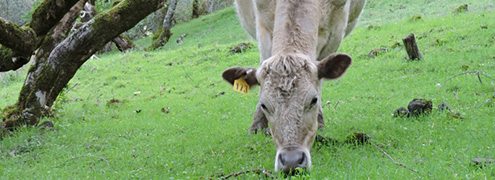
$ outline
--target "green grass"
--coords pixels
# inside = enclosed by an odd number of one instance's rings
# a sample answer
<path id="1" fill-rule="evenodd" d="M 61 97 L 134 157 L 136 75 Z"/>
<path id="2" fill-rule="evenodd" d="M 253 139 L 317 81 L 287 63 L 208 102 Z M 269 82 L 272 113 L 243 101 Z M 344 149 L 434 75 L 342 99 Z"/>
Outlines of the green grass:
<path id="1" fill-rule="evenodd" d="M 262 168 L 273 170 L 275 148 L 271 138 L 263 135 L 247 135 L 257 99 L 258 88 L 254 88 L 248 96 L 233 91 L 221 78 L 221 72 L 229 66 L 244 66 L 257 67 L 259 55 L 256 47 L 240 54 L 229 54 L 229 46 L 242 42 L 252 41 L 241 28 L 232 8 L 176 26 L 170 43 L 160 50 L 149 52 L 108 53 L 84 64 L 56 104 L 56 116 L 45 120 L 54 121 L 55 130 L 40 133 L 36 128 L 23 128 L 12 136 L 0 141 L 0 179 L 197 179 L 201 177 L 218 177 L 243 170 Z M 317 133 L 343 141 L 351 132 L 362 131 L 372 136 L 373 141 L 399 162 L 419 171 L 413 172 L 395 164 L 372 145 L 355 146 L 347 145 L 325 146 L 316 144 L 312 151 L 313 170 L 310 175 L 300 178 L 322 179 L 495 179 L 495 165 L 478 168 L 470 164 L 473 157 L 493 158 L 495 146 L 495 88 L 494 81 L 482 76 L 482 83 L 478 82 L 476 74 L 458 76 L 445 83 L 437 95 L 438 85 L 455 74 L 471 71 L 478 71 L 495 78 L 495 12 L 491 9 L 483 9 L 481 4 L 491 2 L 480 0 L 472 3 L 479 10 L 460 14 L 451 13 L 457 5 L 440 6 L 441 0 L 431 6 L 421 4 L 421 8 L 444 13 L 440 17 L 435 13 L 425 15 L 418 21 L 409 20 L 409 15 L 398 19 L 384 18 L 377 28 L 368 29 L 366 25 L 360 25 L 343 43 L 339 51 L 351 54 L 354 61 L 344 78 L 324 83 L 322 101 L 330 104 L 322 106 L 327 127 Z M 407 105 L 413 98 L 432 98 L 434 106 L 447 101 L 464 119 L 452 118 L 435 110 L 431 115 L 414 118 L 393 118 L 391 114 L 396 108 Z M 0 108 L 15 103 L 25 73 L 20 72 L 16 75 L 4 74 L 0 86 Z M 404 46 L 390 47 L 410 33 L 415 33 L 424 59 L 420 61 L 407 61 Z M 419 1 L 396 2 L 386 0 L 370 2 L 363 15 L 363 22 L 373 22 L 374 16 L 367 16 L 366 11 L 375 11 L 391 18 L 394 13 L 387 13 L 385 4 L 415 6 Z M 367 56 L 371 49 L 385 47 L 389 50 L 372 59 Z M 177 45 L 174 40 L 183 33 L 188 33 L 183 45 Z M 258 175 L 248 174 L 238 178 L 259 179 Z M 143 39 L 137 42 L 144 48 L 150 39 Z M 107 103 L 112 99 L 119 99 L 119 103 Z M 162 113 L 162 108 L 171 110 L 168 114 Z M 405 12 L 414 14 L 415 8 Z"/>

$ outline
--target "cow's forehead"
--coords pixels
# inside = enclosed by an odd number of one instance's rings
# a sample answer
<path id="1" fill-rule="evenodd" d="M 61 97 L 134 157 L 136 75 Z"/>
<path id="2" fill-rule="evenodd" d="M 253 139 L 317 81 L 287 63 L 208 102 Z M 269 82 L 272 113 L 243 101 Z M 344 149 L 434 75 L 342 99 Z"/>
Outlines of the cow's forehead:
<path id="1" fill-rule="evenodd" d="M 284 56 L 277 58 L 271 58 L 263 63 L 258 70 L 257 76 L 261 86 L 262 92 L 267 98 L 286 99 L 291 99 L 297 96 L 298 97 L 305 96 L 307 91 L 316 88 L 320 84 L 317 75 L 317 68 L 315 64 L 302 56 Z"/>
<path id="2" fill-rule="evenodd" d="M 317 79 L 317 67 L 315 63 L 307 56 L 300 54 L 291 54 L 293 55 L 275 56 L 270 58 L 263 62 L 259 68 L 257 73 L 258 80 L 262 81 L 266 79 L 277 79 L 284 78 L 284 80 L 291 81 L 291 79 L 303 79 L 312 80 Z"/>

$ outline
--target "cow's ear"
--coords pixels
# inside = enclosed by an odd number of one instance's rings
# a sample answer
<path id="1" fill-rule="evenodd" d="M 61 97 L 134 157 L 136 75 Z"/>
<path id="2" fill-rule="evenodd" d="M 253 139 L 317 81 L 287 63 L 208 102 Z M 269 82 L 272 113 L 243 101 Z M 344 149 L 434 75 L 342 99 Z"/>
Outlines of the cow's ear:
<path id="1" fill-rule="evenodd" d="M 319 62 L 318 67 L 318 78 L 335 79 L 341 77 L 350 65 L 352 61 L 352 59 L 349 55 L 340 53 L 336 53 L 330 55 L 324 59 Z"/>
<path id="2" fill-rule="evenodd" d="M 234 81 L 240 78 L 244 78 L 246 82 L 247 82 L 249 86 L 259 85 L 256 76 L 256 70 L 255 68 L 235 67 L 231 67 L 223 71 L 222 76 L 224 79 L 225 80 L 232 85 L 234 84 Z"/>

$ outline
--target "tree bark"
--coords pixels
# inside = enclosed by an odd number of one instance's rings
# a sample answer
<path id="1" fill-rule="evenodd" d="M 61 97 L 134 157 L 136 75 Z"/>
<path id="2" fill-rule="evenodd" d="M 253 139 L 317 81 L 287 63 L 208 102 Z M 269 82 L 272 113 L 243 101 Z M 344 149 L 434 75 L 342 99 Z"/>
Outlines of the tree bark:
<path id="1" fill-rule="evenodd" d="M 23 54 L 27 54 L 32 53 L 34 47 L 36 42 L 36 33 L 31 28 L 21 27 L 13 23 L 0 18 L 0 41 L 4 46 L 16 51 L 18 53 Z"/>
<path id="2" fill-rule="evenodd" d="M 0 39 L 0 43 L 4 46 L 0 46 L 0 72 L 3 72 L 18 69 L 27 63 L 34 50 L 40 46 L 42 39 L 51 28 L 57 24 L 64 15 L 78 0 L 68 0 L 64 1 L 58 0 L 44 0 L 34 11 L 30 21 L 25 25 L 21 27 L 14 27 L 13 23 L 9 23 L 5 20 L 2 20 L 0 28 L 9 32 L 1 32 Z M 23 41 L 16 41 L 15 39 L 23 38 L 23 36 L 30 39 L 20 39 Z M 18 36 L 20 32 L 20 36 L 17 38 L 9 39 L 13 36 Z M 30 32 L 34 32 L 35 37 L 31 37 Z"/>
<path id="3" fill-rule="evenodd" d="M 199 0 L 193 0 L 192 11 L 192 18 L 198 18 L 199 16 L 199 10 L 200 12 L 199 8 L 200 8 Z"/>
<path id="4" fill-rule="evenodd" d="M 177 1 L 178 0 L 172 0 L 169 5 L 167 12 L 163 21 L 163 23 L 159 37 L 153 40 L 151 45 L 149 48 L 150 50 L 154 50 L 161 47 L 167 43 L 172 35 L 171 31 L 170 31 L 173 26 L 173 24 L 172 22 L 174 17 Z"/>
<path id="5" fill-rule="evenodd" d="M 73 6 L 64 16 L 58 25 L 49 31 L 42 44 L 35 55 L 35 59 L 34 63 L 30 68 L 26 77 L 25 83 L 21 90 L 18 101 L 17 105 L 19 109 L 23 109 L 29 105 L 26 103 L 37 103 L 35 102 L 26 102 L 26 99 L 29 98 L 30 94 L 35 86 L 33 84 L 38 78 L 39 74 L 41 70 L 44 66 L 50 54 L 57 44 L 64 40 L 67 36 L 71 29 L 71 27 L 79 16 L 79 12 L 81 11 L 86 0 L 81 0 Z M 51 103 L 46 106 L 50 107 Z"/>
<path id="6" fill-rule="evenodd" d="M 111 41 L 110 41 L 105 45 L 103 47 L 99 52 L 99 53 L 103 53 L 111 51 L 111 43 L 113 42 L 121 52 L 123 52 L 136 47 L 134 43 L 125 35 L 124 34 L 120 34 L 120 35 Z M 98 13 L 94 5 L 88 2 L 84 6 L 84 13 L 81 19 L 81 22 L 87 22 L 96 16 Z M 118 0 L 113 2 L 113 6 L 119 5 L 118 4 L 122 1 Z"/>
<path id="7" fill-rule="evenodd" d="M 422 58 L 422 56 L 420 52 L 415 39 L 414 34 L 410 33 L 412 34 L 410 34 L 404 38 L 403 37 L 403 42 L 407 52 L 410 60 L 414 60 L 416 59 L 421 60 Z"/>
<path id="8" fill-rule="evenodd" d="M 124 34 L 120 34 L 120 35 L 112 40 L 115 44 L 119 50 L 119 51 L 124 52 L 128 50 L 128 49 L 132 49 L 136 47 L 134 43 L 125 35 Z"/>
<path id="9" fill-rule="evenodd" d="M 16 53 L 11 49 L 0 45 L 0 72 L 3 72 L 12 70 L 16 70 L 20 68 L 29 62 L 29 58 L 32 54 L 26 55 L 20 55 Z"/>
<path id="10" fill-rule="evenodd" d="M 34 71 L 36 75 L 26 79 L 25 84 L 30 84 L 30 87 L 23 87 L 21 91 L 21 96 L 26 95 L 25 97 L 19 98 L 18 106 L 20 107 L 17 111 L 21 113 L 18 117 L 12 116 L 0 125 L 0 129 L 10 129 L 23 124 L 34 125 L 38 124 L 42 112 L 51 106 L 60 92 L 66 85 L 83 63 L 106 43 L 132 27 L 149 14 L 158 9 L 162 6 L 164 0 L 126 0 L 111 9 L 95 17 L 70 36 L 59 43 L 50 53 L 45 63 Z"/>
<path id="11" fill-rule="evenodd" d="M 30 27 L 36 32 L 37 37 L 44 37 L 52 27 L 54 27 L 60 20 L 69 10 L 75 4 L 80 0 L 67 0 L 63 1 L 59 0 L 44 0 L 34 11 L 32 15 L 31 20 L 26 25 Z"/>

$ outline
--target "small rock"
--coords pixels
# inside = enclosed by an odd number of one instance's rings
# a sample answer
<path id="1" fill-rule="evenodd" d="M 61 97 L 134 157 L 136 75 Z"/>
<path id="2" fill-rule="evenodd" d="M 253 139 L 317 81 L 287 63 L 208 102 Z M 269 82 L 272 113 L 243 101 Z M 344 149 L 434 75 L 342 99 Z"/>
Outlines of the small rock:
<path id="1" fill-rule="evenodd" d="M 388 51 L 388 49 L 386 48 L 377 48 L 372 50 L 371 50 L 369 54 L 368 55 L 369 58 L 374 58 L 379 55 L 383 53 Z"/>
<path id="2" fill-rule="evenodd" d="M 226 93 L 224 91 L 220 92 L 219 93 L 214 96 L 216 97 L 222 96 Z"/>
<path id="3" fill-rule="evenodd" d="M 54 126 L 52 122 L 50 121 L 45 121 L 38 126 L 38 129 L 43 130 L 49 130 L 53 129 Z"/>
<path id="4" fill-rule="evenodd" d="M 405 107 L 401 107 L 397 109 L 396 109 L 393 114 L 393 117 L 400 117 L 409 116 L 409 112 L 408 109 L 405 108 Z"/>
<path id="5" fill-rule="evenodd" d="M 415 21 L 416 20 L 420 20 L 422 17 L 419 15 L 413 15 L 411 18 L 411 20 Z"/>
<path id="6" fill-rule="evenodd" d="M 119 103 L 123 102 L 118 99 L 113 98 L 111 99 L 108 101 L 107 100 L 106 106 L 109 107 L 117 107 Z"/>
<path id="7" fill-rule="evenodd" d="M 468 9 L 468 4 L 465 4 L 458 7 L 459 8 L 454 9 L 454 12 L 459 13 L 463 13 L 467 11 Z"/>
<path id="8" fill-rule="evenodd" d="M 234 46 L 230 47 L 230 52 L 233 53 L 239 53 L 243 52 L 248 49 L 251 48 L 252 48 L 253 45 L 250 43 L 240 43 Z"/>
<path id="9" fill-rule="evenodd" d="M 326 138 L 320 135 L 317 135 L 315 139 L 315 142 L 320 143 L 323 145 L 327 146 L 334 145 L 338 144 L 339 143 L 336 139 L 330 138 L 331 137 Z"/>
<path id="10" fill-rule="evenodd" d="M 495 163 L 495 159 L 479 158 L 475 158 L 471 160 L 474 162 L 474 165 L 481 167 L 485 166 L 489 164 Z"/>
<path id="11" fill-rule="evenodd" d="M 170 110 L 170 107 L 166 107 L 168 108 L 161 108 L 161 112 L 166 113 L 164 114 L 168 114 Z"/>
<path id="12" fill-rule="evenodd" d="M 464 117 L 460 116 L 462 115 L 456 112 L 448 112 L 447 115 L 448 118 L 452 120 L 455 119 L 464 119 Z"/>
<path id="13" fill-rule="evenodd" d="M 440 103 L 442 104 L 438 105 L 438 109 L 439 111 L 450 110 L 449 106 L 450 107 L 451 106 L 447 103 Z"/>
<path id="14" fill-rule="evenodd" d="M 432 101 L 427 99 L 422 99 L 416 98 L 409 103 L 408 108 L 410 115 L 415 116 L 417 116 L 421 114 L 429 114 L 432 110 Z"/>
<path id="15" fill-rule="evenodd" d="M 368 30 L 375 29 L 379 29 L 382 27 L 379 25 L 370 25 L 366 28 L 368 28 Z"/>
<path id="16" fill-rule="evenodd" d="M 361 132 L 356 132 L 348 136 L 346 141 L 344 142 L 346 143 L 353 144 L 362 145 L 366 143 L 370 143 L 371 137 L 371 136 Z"/>
<path id="17" fill-rule="evenodd" d="M 391 48 L 395 48 L 401 46 L 401 42 L 399 41 L 395 41 L 397 42 L 394 42 L 392 46 L 391 47 Z"/>

